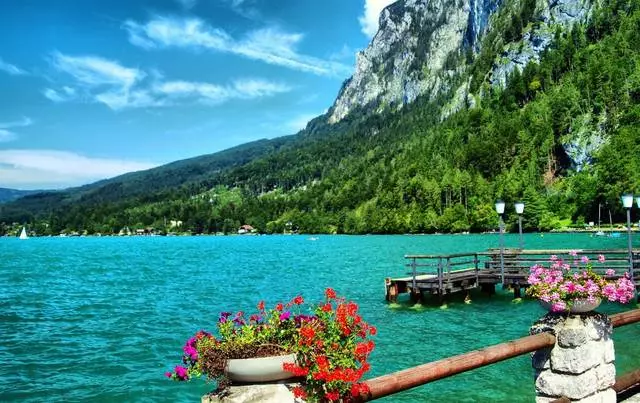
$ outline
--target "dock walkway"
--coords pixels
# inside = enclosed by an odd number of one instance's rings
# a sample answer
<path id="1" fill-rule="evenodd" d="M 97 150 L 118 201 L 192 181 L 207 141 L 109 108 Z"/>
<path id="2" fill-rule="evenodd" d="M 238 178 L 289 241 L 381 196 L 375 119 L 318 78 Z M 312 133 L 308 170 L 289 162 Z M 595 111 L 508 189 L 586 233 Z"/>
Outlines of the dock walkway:
<path id="1" fill-rule="evenodd" d="M 513 289 L 514 298 L 520 298 L 522 289 L 529 286 L 527 281 L 531 266 L 538 264 L 548 264 L 551 255 L 556 255 L 572 265 L 586 266 L 580 262 L 580 257 L 588 256 L 594 271 L 603 276 L 607 269 L 614 269 L 615 275 L 605 277 L 609 279 L 618 279 L 627 271 L 634 280 L 637 289 L 640 288 L 640 250 L 633 250 L 631 260 L 627 249 L 603 250 L 577 250 L 579 257 L 573 262 L 568 250 L 534 250 L 504 249 L 501 257 L 499 249 L 489 249 L 488 251 L 442 255 L 404 255 L 408 262 L 405 266 L 409 268 L 408 276 L 385 279 L 385 298 L 389 301 L 396 301 L 399 294 L 408 293 L 414 301 L 426 295 L 436 295 L 442 303 L 447 295 L 466 292 L 478 288 L 490 293 L 494 292 L 497 284 Z M 605 261 L 601 263 L 597 258 L 601 255 L 605 257 Z"/>

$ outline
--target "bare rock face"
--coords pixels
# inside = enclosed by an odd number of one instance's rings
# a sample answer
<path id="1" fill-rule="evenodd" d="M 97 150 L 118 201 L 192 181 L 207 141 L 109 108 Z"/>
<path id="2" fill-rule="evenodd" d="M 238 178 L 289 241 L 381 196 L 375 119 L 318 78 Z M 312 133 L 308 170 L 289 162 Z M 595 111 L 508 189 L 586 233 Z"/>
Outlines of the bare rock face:
<path id="1" fill-rule="evenodd" d="M 384 9 L 380 17 L 380 29 L 368 47 L 357 55 L 354 75 L 346 81 L 332 108 L 329 123 L 338 122 L 356 108 L 373 104 L 377 111 L 389 106 L 398 107 L 414 101 L 419 95 L 428 94 L 431 98 L 450 88 L 449 80 L 460 68 L 453 56 L 460 55 L 463 49 L 476 47 L 478 41 L 488 24 L 489 17 L 496 9 L 500 0 L 401 0 Z"/>
<path id="2" fill-rule="evenodd" d="M 542 53 L 552 42 L 557 27 L 568 28 L 576 22 L 584 22 L 589 17 L 592 7 L 591 0 L 538 0 L 536 8 L 537 22 L 524 28 L 523 36 L 521 40 L 506 45 L 503 53 L 496 62 L 492 74 L 492 84 L 504 87 L 508 76 L 516 68 L 521 71 L 531 61 L 539 62 Z"/>
<path id="3" fill-rule="evenodd" d="M 442 119 L 465 105 L 473 105 L 473 98 L 468 91 L 468 80 L 461 85 L 453 79 L 465 70 L 464 57 L 469 52 L 478 53 L 484 33 L 491 28 L 493 15 L 502 7 L 510 7 L 512 13 L 517 13 L 522 1 L 484 0 L 399 0 L 383 10 L 380 17 L 379 30 L 367 48 L 357 54 L 355 71 L 352 77 L 346 81 L 329 113 L 328 123 L 337 123 L 356 108 L 365 108 L 376 113 L 387 108 L 397 109 L 421 96 L 427 96 L 430 100 L 452 89 L 454 95 L 442 112 Z M 503 44 L 503 50 L 496 60 L 490 75 L 490 83 L 495 86 L 504 86 L 509 75 L 516 69 L 522 71 L 529 61 L 539 61 L 541 53 L 551 45 L 557 27 L 568 27 L 576 22 L 585 21 L 591 13 L 592 0 L 537 0 L 535 9 L 536 23 L 525 26 L 521 38 L 514 42 Z"/>

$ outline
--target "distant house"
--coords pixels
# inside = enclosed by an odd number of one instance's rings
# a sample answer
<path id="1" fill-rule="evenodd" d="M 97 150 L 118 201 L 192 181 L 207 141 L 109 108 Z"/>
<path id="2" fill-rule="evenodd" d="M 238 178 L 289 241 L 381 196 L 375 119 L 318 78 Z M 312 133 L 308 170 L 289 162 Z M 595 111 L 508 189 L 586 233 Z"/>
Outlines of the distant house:
<path id="1" fill-rule="evenodd" d="M 238 230 L 238 234 L 247 234 L 254 233 L 256 232 L 255 228 L 254 228 L 250 225 L 244 224 L 246 225 L 242 225 Z"/>

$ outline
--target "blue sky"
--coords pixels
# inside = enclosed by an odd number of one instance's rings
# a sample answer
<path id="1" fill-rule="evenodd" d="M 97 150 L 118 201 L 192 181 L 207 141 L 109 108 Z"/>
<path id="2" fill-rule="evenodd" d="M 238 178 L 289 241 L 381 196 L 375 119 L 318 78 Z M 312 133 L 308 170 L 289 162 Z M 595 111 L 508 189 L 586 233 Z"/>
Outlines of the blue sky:
<path id="1" fill-rule="evenodd" d="M 23 189 L 60 188 L 77 185 L 194 156 L 211 153 L 257 139 L 272 138 L 297 132 L 309 119 L 324 112 L 332 104 L 343 81 L 352 74 L 356 50 L 364 49 L 376 31 L 379 11 L 392 0 L 65 0 L 6 0 L 0 4 L 0 187 Z"/>

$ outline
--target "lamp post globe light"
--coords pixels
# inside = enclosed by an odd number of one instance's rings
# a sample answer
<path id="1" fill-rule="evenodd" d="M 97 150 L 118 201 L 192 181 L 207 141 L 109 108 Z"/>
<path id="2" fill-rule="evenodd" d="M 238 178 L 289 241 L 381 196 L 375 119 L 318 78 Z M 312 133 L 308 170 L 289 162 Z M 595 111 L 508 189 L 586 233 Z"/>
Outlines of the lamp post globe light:
<path id="1" fill-rule="evenodd" d="M 522 232 L 522 215 L 524 210 L 525 204 L 522 202 L 516 202 L 515 205 L 515 209 L 518 216 L 519 230 L 519 236 L 520 250 L 524 249 L 523 235 Z"/>
<path id="2" fill-rule="evenodd" d="M 501 280 L 504 285 L 504 253 L 503 230 L 503 216 L 505 208 L 505 202 L 501 200 L 497 200 L 495 204 L 495 209 L 499 216 L 499 238 L 500 256 L 500 260 Z"/>
<path id="3" fill-rule="evenodd" d="M 630 211 L 633 204 L 634 198 L 633 194 L 625 194 L 621 196 L 623 206 L 627 211 L 627 225 L 628 243 L 629 265 L 629 271 L 632 276 L 633 274 L 633 262 L 632 241 L 631 234 Z"/>

